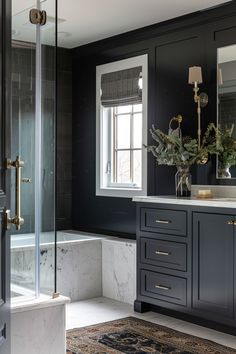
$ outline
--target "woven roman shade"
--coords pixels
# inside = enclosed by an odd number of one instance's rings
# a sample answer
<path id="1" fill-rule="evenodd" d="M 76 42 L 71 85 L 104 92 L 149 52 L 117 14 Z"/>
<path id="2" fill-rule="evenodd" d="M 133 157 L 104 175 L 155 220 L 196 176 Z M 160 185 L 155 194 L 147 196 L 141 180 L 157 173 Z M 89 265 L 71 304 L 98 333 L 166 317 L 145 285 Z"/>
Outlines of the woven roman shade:
<path id="1" fill-rule="evenodd" d="M 139 80 L 141 76 L 142 71 L 142 67 L 140 66 L 129 69 L 103 74 L 101 80 L 101 90 L 102 88 L 101 102 L 102 106 L 107 107 L 113 107 L 117 106 L 133 104 L 142 103 L 142 91 L 139 85 Z"/>

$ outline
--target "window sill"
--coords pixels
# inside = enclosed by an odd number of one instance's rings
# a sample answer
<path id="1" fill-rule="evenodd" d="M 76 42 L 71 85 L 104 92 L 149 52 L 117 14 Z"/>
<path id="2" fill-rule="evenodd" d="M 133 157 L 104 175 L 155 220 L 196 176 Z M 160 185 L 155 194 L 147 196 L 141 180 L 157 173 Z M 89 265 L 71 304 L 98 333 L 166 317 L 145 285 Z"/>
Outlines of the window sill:
<path id="1" fill-rule="evenodd" d="M 146 190 L 137 189 L 125 188 L 100 188 L 96 190 L 96 196 L 112 197 L 131 198 L 135 197 L 136 196 L 146 196 L 147 194 Z"/>

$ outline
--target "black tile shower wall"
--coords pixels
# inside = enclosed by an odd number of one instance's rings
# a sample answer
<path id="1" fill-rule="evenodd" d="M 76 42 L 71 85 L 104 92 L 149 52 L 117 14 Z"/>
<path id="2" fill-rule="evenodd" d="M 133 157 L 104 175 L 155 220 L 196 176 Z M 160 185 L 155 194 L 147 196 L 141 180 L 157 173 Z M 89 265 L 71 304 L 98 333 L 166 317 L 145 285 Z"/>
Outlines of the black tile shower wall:
<path id="1" fill-rule="evenodd" d="M 21 233 L 34 232 L 34 162 L 35 156 L 34 141 L 35 91 L 35 47 L 28 47 L 24 48 L 21 44 L 20 46 L 15 43 L 12 52 L 12 98 L 13 102 L 12 107 L 12 139 L 13 143 L 12 150 L 12 157 L 16 156 L 20 152 L 25 161 L 25 165 L 22 172 L 23 176 L 32 178 L 32 183 L 22 184 L 22 212 L 25 219 L 25 223 L 22 227 Z M 58 48 L 58 79 L 57 136 L 57 198 L 56 202 L 57 206 L 57 216 L 56 225 L 57 229 L 66 229 L 71 228 L 71 189 L 72 171 L 71 167 L 72 155 L 71 151 L 72 117 L 72 69 L 71 54 L 70 50 Z M 42 146 L 43 160 L 43 173 L 42 198 L 43 206 L 42 211 L 43 231 L 53 230 L 55 222 L 54 217 L 54 160 L 55 142 L 54 135 L 55 113 L 55 48 L 48 46 L 43 46 L 42 51 L 42 92 L 43 142 Z M 12 206 L 14 206 L 14 191 L 12 191 Z M 12 184 L 12 188 L 14 188 L 15 183 L 13 179 Z M 19 135 L 19 126 L 21 127 Z M 14 173 L 11 178 L 14 179 Z"/>
<path id="2" fill-rule="evenodd" d="M 56 224 L 57 230 L 69 229 L 72 227 L 71 214 L 72 192 L 72 53 L 70 50 L 62 48 L 58 48 L 57 59 L 58 57 L 57 70 L 58 79 L 57 100 L 57 215 Z"/>
<path id="3" fill-rule="evenodd" d="M 22 213 L 24 216 L 25 222 L 21 229 L 22 233 L 34 231 L 34 170 L 33 165 L 31 162 L 35 160 L 35 153 L 34 146 L 32 143 L 32 139 L 34 139 L 34 118 L 33 120 L 35 109 L 35 64 L 35 52 L 34 48 L 19 48 L 14 45 L 12 49 L 12 154 L 11 158 L 14 158 L 20 154 L 25 163 L 22 173 L 23 177 L 28 177 L 32 179 L 32 183 L 22 184 Z M 14 209 L 15 203 L 15 174 L 12 170 L 11 197 L 11 208 Z M 32 146 L 32 149 L 28 149 L 27 146 Z M 13 215 L 15 212 L 13 209 L 12 211 Z"/>
<path id="4" fill-rule="evenodd" d="M 236 2 L 232 1 L 226 5 L 188 15 L 156 25 L 151 26 L 73 49 L 73 185 L 72 208 L 73 228 L 77 229 L 117 235 L 127 235 L 131 237 L 135 235 L 135 203 L 126 198 L 96 197 L 95 192 L 96 140 L 96 99 L 95 94 L 96 66 L 102 64 L 146 53 L 148 54 L 149 68 L 148 99 L 148 127 L 153 124 L 167 131 L 169 119 L 180 112 L 184 118 L 183 126 L 184 134 L 196 135 L 197 128 L 196 109 L 193 99 L 192 86 L 188 85 L 188 67 L 196 65 L 202 66 L 204 79 L 201 89 L 209 94 L 209 105 L 203 109 L 202 120 L 202 130 L 205 130 L 210 121 L 216 122 L 216 82 L 217 48 L 227 45 L 236 43 Z M 156 167 L 154 159 L 149 154 L 148 159 L 148 194 L 174 194 L 174 182 L 175 168 L 169 167 Z M 199 166 L 192 170 L 194 183 L 205 184 L 235 184 L 235 181 L 215 180 L 215 161 L 210 161 L 206 166 Z"/>

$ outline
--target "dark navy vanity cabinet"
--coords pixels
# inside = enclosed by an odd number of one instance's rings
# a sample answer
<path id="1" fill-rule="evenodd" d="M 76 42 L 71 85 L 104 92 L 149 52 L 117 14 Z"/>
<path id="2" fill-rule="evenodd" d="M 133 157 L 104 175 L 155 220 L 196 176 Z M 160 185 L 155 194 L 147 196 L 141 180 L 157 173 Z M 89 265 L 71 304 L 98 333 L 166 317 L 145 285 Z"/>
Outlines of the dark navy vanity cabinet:
<path id="1" fill-rule="evenodd" d="M 192 308 L 202 312 L 202 316 L 209 318 L 216 319 L 220 318 L 222 321 L 227 322 L 227 319 L 232 320 L 236 315 L 236 311 L 234 315 L 234 269 L 235 247 L 236 236 L 235 231 L 235 227 L 231 222 L 235 219 L 236 221 L 236 216 L 218 214 L 193 212 L 192 224 L 193 226 L 193 235 L 192 253 L 193 261 L 192 278 L 193 282 L 192 297 Z"/>
<path id="2" fill-rule="evenodd" d="M 151 305 L 166 309 L 177 311 L 182 313 L 221 324 L 236 327 L 236 209 L 230 207 L 218 207 L 207 204 L 197 205 L 185 205 L 161 203 L 153 203 L 141 202 L 137 203 L 137 299 L 134 305 L 135 311 L 143 312 L 149 309 Z"/>

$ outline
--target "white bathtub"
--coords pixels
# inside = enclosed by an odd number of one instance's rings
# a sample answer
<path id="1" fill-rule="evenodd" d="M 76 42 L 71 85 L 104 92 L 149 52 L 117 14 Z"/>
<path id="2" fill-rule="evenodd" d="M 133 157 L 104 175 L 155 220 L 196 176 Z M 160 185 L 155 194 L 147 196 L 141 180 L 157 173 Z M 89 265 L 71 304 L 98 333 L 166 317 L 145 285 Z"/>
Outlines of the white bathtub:
<path id="1" fill-rule="evenodd" d="M 101 238 L 95 235 L 71 231 L 59 231 L 57 234 L 57 289 L 61 294 L 69 297 L 72 301 L 76 301 L 101 296 L 102 292 L 102 251 Z M 13 235 L 11 239 L 11 263 L 12 283 L 18 286 L 25 287 L 31 290 L 34 286 L 35 272 L 35 259 L 34 234 L 25 234 L 21 235 Z M 48 233 L 42 233 L 40 241 L 40 251 L 41 255 L 40 260 L 40 278 L 41 292 L 48 294 L 52 292 L 54 281 L 54 233 L 46 232 Z"/>

